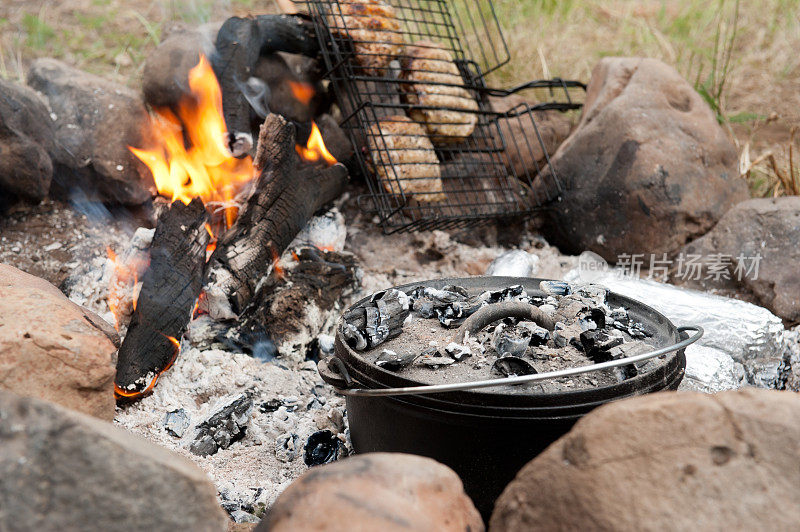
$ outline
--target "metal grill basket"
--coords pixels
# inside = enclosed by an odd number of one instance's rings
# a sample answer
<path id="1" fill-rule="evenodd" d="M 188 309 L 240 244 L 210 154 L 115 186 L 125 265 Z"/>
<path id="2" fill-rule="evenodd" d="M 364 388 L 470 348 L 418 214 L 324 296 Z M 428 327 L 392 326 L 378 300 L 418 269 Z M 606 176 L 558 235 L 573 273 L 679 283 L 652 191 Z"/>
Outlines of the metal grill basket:
<path id="1" fill-rule="evenodd" d="M 444 0 L 304 0 L 314 21 L 327 74 L 342 112 L 341 124 L 356 147 L 357 166 L 366 177 L 370 194 L 359 198 L 360 207 L 376 213 L 385 232 L 467 226 L 498 218 L 513 218 L 532 213 L 558 198 L 561 188 L 536 123 L 537 114 L 580 108 L 569 92 L 574 88 L 586 89 L 583 83 L 558 79 L 533 81 L 508 90 L 487 87 L 485 76 L 509 62 L 510 56 L 491 2 L 478 0 L 451 2 Z M 534 106 L 522 103 L 505 112 L 494 111 L 489 96 L 504 96 L 529 88 L 547 89 L 553 100 Z"/>

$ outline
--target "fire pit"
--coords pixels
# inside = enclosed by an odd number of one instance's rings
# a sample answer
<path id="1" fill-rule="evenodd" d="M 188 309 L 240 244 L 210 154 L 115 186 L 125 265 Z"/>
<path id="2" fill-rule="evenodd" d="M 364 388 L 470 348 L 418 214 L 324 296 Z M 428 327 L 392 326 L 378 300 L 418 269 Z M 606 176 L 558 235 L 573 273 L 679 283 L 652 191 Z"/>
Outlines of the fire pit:
<path id="1" fill-rule="evenodd" d="M 625 323 L 615 320 L 610 327 L 627 327 L 628 331 L 615 336 L 629 342 L 641 335 L 649 346 L 645 353 L 625 353 L 615 360 L 610 354 L 604 362 L 540 373 L 522 370 L 513 363 L 497 369 L 497 361 L 491 366 L 501 377 L 487 378 L 479 367 L 472 372 L 480 378 L 458 382 L 444 378 L 441 367 L 423 379 L 418 371 L 412 378 L 404 374 L 402 353 L 380 348 L 389 337 L 402 338 L 404 326 L 409 328 L 427 312 L 418 302 L 422 294 L 440 294 L 463 289 L 465 301 L 482 303 L 447 323 L 446 311 L 436 313 L 443 326 L 460 324 L 458 331 L 449 330 L 456 342 L 438 348 L 443 352 L 437 357 L 427 352 L 428 366 L 454 366 L 465 363 L 459 345 L 475 346 L 483 327 L 509 317 L 536 322 L 536 327 L 548 329 L 550 345 L 561 346 L 559 327 L 546 306 L 556 299 L 555 292 L 570 290 L 564 283 L 543 284 L 550 294 L 540 290 L 541 279 L 497 277 L 432 280 L 403 286 L 358 301 L 345 313 L 336 333 L 335 356 L 321 361 L 318 369 L 324 380 L 345 394 L 352 441 L 356 452 L 387 451 L 414 453 L 434 458 L 456 469 L 479 510 L 487 518 L 497 496 L 523 465 L 571 428 L 580 417 L 604 403 L 631 396 L 677 388 L 685 372 L 684 348 L 702 335 L 700 327 L 675 327 L 666 317 L 644 304 L 609 291 L 599 295 L 609 314 L 625 310 Z M 570 384 L 562 379 L 560 388 L 543 389 L 535 383 L 616 368 L 633 368 L 620 373 L 617 382 Z M 592 308 L 582 309 L 586 330 L 597 332 L 582 337 L 597 337 L 607 327 Z M 365 315 L 366 342 L 361 342 L 351 326 L 361 312 Z M 532 360 L 522 352 L 516 357 L 505 354 L 496 360 Z M 427 351 L 431 345 L 408 345 L 407 350 Z M 379 326 L 369 327 L 374 313 L 377 308 Z M 452 373 L 458 380 L 464 377 L 463 373 Z M 697 332 L 688 338 L 685 329 Z M 586 345 L 586 353 L 596 352 Z M 405 307 L 397 316 L 396 309 Z"/>

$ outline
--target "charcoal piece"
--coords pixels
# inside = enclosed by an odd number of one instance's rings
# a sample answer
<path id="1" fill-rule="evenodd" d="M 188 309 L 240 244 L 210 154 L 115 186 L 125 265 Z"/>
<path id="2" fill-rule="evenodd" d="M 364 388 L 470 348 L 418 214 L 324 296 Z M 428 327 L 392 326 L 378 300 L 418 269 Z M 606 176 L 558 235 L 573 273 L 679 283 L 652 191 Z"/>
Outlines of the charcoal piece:
<path id="1" fill-rule="evenodd" d="M 283 463 L 294 461 L 297 456 L 299 444 L 299 436 L 294 433 L 284 433 L 276 438 L 275 447 L 275 454 L 277 459 Z"/>
<path id="2" fill-rule="evenodd" d="M 465 301 L 456 301 L 442 308 L 435 309 L 436 315 L 441 325 L 446 328 L 454 328 L 460 326 L 466 318 L 473 314 L 484 305 L 484 301 L 476 297 Z"/>
<path id="3" fill-rule="evenodd" d="M 451 358 L 456 361 L 460 361 L 472 355 L 470 348 L 467 346 L 453 342 L 450 342 L 444 349 L 446 354 Z"/>
<path id="4" fill-rule="evenodd" d="M 168 412 L 165 416 L 164 425 L 166 432 L 175 437 L 180 438 L 183 436 L 190 423 L 190 418 L 186 411 L 182 408 Z"/>
<path id="5" fill-rule="evenodd" d="M 408 296 L 404 292 L 394 289 L 386 291 L 380 298 L 375 301 L 379 314 L 381 326 L 388 330 L 388 339 L 398 336 L 402 331 L 403 324 L 410 312 L 410 302 Z"/>
<path id="6" fill-rule="evenodd" d="M 522 356 L 528 348 L 531 337 L 531 332 L 527 327 L 507 326 L 500 324 L 495 330 L 492 339 L 492 345 L 499 356 L 503 357 L 508 356 Z"/>
<path id="7" fill-rule="evenodd" d="M 430 298 L 424 297 L 420 297 L 422 298 L 415 299 L 413 305 L 413 310 L 417 312 L 422 318 L 432 318 L 437 317 L 436 312 L 435 302 Z"/>
<path id="8" fill-rule="evenodd" d="M 405 368 L 414 362 L 419 355 L 414 353 L 398 353 L 392 350 L 384 349 L 376 360 L 374 365 L 392 371 L 396 371 Z"/>
<path id="9" fill-rule="evenodd" d="M 505 377 L 509 377 L 516 376 L 536 374 L 537 372 L 535 368 L 527 361 L 517 357 L 511 356 L 507 356 L 496 359 L 492 366 L 492 371 Z"/>
<path id="10" fill-rule="evenodd" d="M 443 307 L 457 301 L 464 301 L 468 299 L 468 294 L 465 289 L 452 285 L 448 285 L 440 289 L 429 287 L 417 287 L 412 293 L 412 299 L 425 298 L 430 299 L 433 303 L 435 308 Z"/>
<path id="11" fill-rule="evenodd" d="M 618 307 L 611 310 L 611 318 L 614 320 L 622 320 L 628 318 L 628 313 L 626 309 L 622 307 Z"/>
<path id="12" fill-rule="evenodd" d="M 490 304 L 497 303 L 503 301 L 510 301 L 518 298 L 527 296 L 522 285 L 513 285 L 497 291 L 486 291 L 479 297 Z"/>
<path id="13" fill-rule="evenodd" d="M 550 334 L 548 330 L 532 322 L 526 321 L 521 321 L 517 326 L 528 330 L 530 334 L 529 343 L 530 346 L 536 347 L 545 345 L 550 339 Z"/>
<path id="14" fill-rule="evenodd" d="M 541 281 L 539 286 L 540 290 L 541 290 L 547 294 L 557 296 L 565 296 L 571 294 L 571 288 L 569 284 L 565 282 L 561 281 Z"/>
<path id="15" fill-rule="evenodd" d="M 380 313 L 376 307 L 366 307 L 365 310 L 366 321 L 365 330 L 370 347 L 374 347 L 384 342 L 389 336 L 389 330 L 388 326 L 382 323 Z"/>
<path id="16" fill-rule="evenodd" d="M 307 466 L 311 467 L 330 463 L 338 459 L 342 445 L 340 440 L 329 430 L 321 430 L 311 435 L 306 442 L 304 453 L 304 461 Z"/>
<path id="17" fill-rule="evenodd" d="M 259 404 L 258 408 L 261 413 L 269 413 L 277 411 L 283 404 L 281 400 L 277 398 L 275 398 L 263 402 Z"/>
<path id="18" fill-rule="evenodd" d="M 561 348 L 565 347 L 569 343 L 569 339 L 567 337 L 564 332 L 566 326 L 561 322 L 556 322 L 553 332 L 552 337 L 553 341 L 556 346 Z"/>
<path id="19" fill-rule="evenodd" d="M 348 345 L 352 348 L 360 351 L 366 349 L 368 345 L 367 339 L 357 327 L 345 321 L 342 324 L 341 331 Z"/>
<path id="20" fill-rule="evenodd" d="M 613 368 L 612 370 L 615 376 L 619 382 L 623 382 L 628 379 L 638 376 L 638 369 L 632 364 L 627 365 Z"/>
<path id="21" fill-rule="evenodd" d="M 198 426 L 199 432 L 189 448 L 192 453 L 201 456 L 207 456 L 215 453 L 220 449 L 226 449 L 233 443 L 244 437 L 253 407 L 253 400 L 248 394 L 244 394 L 220 410 Z"/>
<path id="22" fill-rule="evenodd" d="M 364 349 L 368 346 L 375 347 L 389 339 L 398 336 L 402 331 L 403 324 L 410 312 L 410 304 L 408 296 L 404 293 L 393 288 L 375 295 L 370 301 L 363 306 L 350 310 L 344 315 L 343 334 L 352 348 L 359 349 Z"/>
<path id="23" fill-rule="evenodd" d="M 599 308 L 591 308 L 579 315 L 579 320 L 582 330 L 597 329 L 603 329 L 606 325 L 606 317 L 604 312 Z"/>
<path id="24" fill-rule="evenodd" d="M 611 349 L 620 345 L 623 343 L 623 338 L 618 336 L 612 336 L 600 330 L 583 331 L 580 335 L 580 342 L 584 349 L 588 357 L 596 363 L 604 362 L 612 359 Z"/>
<path id="25" fill-rule="evenodd" d="M 456 362 L 453 358 L 441 356 L 437 349 L 425 351 L 423 355 L 416 361 L 420 364 L 434 368 L 436 368 L 452 364 Z"/>

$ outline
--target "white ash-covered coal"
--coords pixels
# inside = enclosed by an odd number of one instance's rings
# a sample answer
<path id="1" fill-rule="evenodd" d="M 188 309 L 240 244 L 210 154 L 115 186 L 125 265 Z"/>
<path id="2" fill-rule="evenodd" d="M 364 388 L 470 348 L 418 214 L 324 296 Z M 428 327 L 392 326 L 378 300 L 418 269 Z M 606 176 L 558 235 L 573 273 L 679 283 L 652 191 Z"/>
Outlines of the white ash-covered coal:
<path id="1" fill-rule="evenodd" d="M 352 309 L 345 314 L 340 330 L 348 345 L 377 366 L 399 373 L 407 378 L 428 383 L 440 383 L 533 374 L 604 362 L 644 353 L 652 349 L 653 331 L 631 317 L 624 306 L 614 306 L 607 301 L 607 289 L 592 285 L 572 286 L 564 282 L 542 281 L 538 292 L 529 294 L 521 285 L 512 285 L 500 290 L 469 290 L 456 284 L 439 288 L 420 286 L 406 292 L 392 289 L 375 294 L 367 302 Z M 536 391 L 546 392 L 615 384 L 658 367 L 658 360 L 648 360 L 621 367 L 519 387 L 507 388 L 507 392 Z"/>

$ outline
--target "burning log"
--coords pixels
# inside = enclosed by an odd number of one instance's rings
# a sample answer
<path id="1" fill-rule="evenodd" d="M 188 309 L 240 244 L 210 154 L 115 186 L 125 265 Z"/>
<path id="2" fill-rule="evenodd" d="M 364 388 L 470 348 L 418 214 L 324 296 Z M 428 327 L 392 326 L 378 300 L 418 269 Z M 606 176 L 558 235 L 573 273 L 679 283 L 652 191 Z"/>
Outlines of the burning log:
<path id="1" fill-rule="evenodd" d="M 238 317 L 251 301 L 261 279 L 270 272 L 274 263 L 313 214 L 342 193 L 347 177 L 345 166 L 338 163 L 328 167 L 308 164 L 299 167 L 295 147 L 294 126 L 278 115 L 270 114 L 260 129 L 258 148 L 254 164 L 260 172 L 252 193 L 241 210 L 235 224 L 223 235 L 209 261 L 207 279 L 205 304 L 212 319 L 229 319 Z"/>
<path id="2" fill-rule="evenodd" d="M 161 373 L 170 367 L 179 351 L 179 339 L 191 317 L 193 307 L 202 287 L 206 247 L 209 241 L 209 235 L 205 227 L 210 219 L 200 198 L 196 198 L 187 205 L 179 201 L 173 202 L 169 208 L 162 213 L 158 220 L 150 252 L 150 264 L 142 279 L 142 286 L 128 330 L 118 355 L 115 389 L 118 398 L 133 398 L 148 392 L 152 389 Z"/>
<path id="3" fill-rule="evenodd" d="M 252 75 L 259 57 L 264 54 L 280 51 L 311 56 L 315 56 L 320 50 L 312 22 L 299 16 L 281 15 L 263 15 L 253 18 L 230 17 L 222 26 L 217 36 L 213 68 L 222 89 L 224 117 L 229 131 L 233 133 L 250 133 L 250 104 L 240 88 Z"/>

